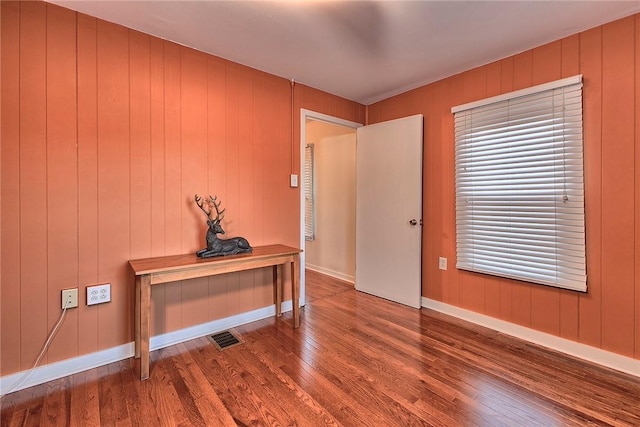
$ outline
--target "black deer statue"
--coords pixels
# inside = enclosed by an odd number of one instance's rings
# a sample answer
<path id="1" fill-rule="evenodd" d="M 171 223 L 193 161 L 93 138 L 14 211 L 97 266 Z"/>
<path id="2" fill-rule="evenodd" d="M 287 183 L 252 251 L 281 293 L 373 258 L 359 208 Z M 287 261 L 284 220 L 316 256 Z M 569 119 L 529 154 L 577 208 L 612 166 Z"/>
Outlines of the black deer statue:
<path id="1" fill-rule="evenodd" d="M 210 196 L 208 200 L 204 200 L 196 194 L 195 201 L 198 206 L 207 216 L 207 220 L 208 230 L 206 234 L 206 241 L 207 247 L 196 252 L 197 256 L 203 258 L 238 254 L 252 251 L 252 248 L 247 240 L 242 237 L 236 237 L 228 239 L 219 239 L 216 234 L 225 234 L 225 231 L 221 227 L 220 223 L 224 216 L 225 209 L 219 210 L 221 202 L 217 200 L 217 196 L 214 197 Z M 216 213 L 216 218 L 212 219 L 212 212 L 215 207 Z M 204 207 L 208 204 L 208 210 Z"/>

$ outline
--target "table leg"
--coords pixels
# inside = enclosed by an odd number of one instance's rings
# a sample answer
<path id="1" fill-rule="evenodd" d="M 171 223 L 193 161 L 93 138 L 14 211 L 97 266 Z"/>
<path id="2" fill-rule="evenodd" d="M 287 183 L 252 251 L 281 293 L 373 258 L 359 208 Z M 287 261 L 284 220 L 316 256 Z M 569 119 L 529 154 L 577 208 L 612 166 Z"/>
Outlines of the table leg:
<path id="1" fill-rule="evenodd" d="M 135 358 L 140 358 L 140 343 L 141 323 L 140 325 L 141 317 L 141 309 L 140 311 L 141 303 L 141 293 L 140 276 L 135 276 L 135 336 Z"/>
<path id="2" fill-rule="evenodd" d="M 150 278 L 147 274 L 140 277 L 140 340 L 141 380 L 149 378 L 149 368 L 150 360 L 149 351 L 150 329 L 150 297 L 151 293 Z"/>
<path id="3" fill-rule="evenodd" d="M 293 312 L 294 328 L 298 328 L 300 324 L 300 316 L 299 297 L 300 291 L 299 278 L 299 254 L 293 254 L 293 259 L 291 263 L 291 270 L 292 292 L 292 304 Z"/>
<path id="4" fill-rule="evenodd" d="M 282 267 L 279 265 L 273 265 L 273 277 L 274 293 L 274 297 L 276 309 L 276 316 L 280 318 L 282 311 L 281 307 L 282 299 Z"/>

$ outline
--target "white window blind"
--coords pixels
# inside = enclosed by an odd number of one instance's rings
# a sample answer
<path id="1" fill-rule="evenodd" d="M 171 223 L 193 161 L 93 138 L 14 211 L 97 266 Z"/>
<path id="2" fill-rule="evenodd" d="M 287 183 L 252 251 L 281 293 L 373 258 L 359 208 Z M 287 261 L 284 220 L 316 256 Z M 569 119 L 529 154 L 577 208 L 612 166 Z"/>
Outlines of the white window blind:
<path id="1" fill-rule="evenodd" d="M 310 241 L 314 241 L 315 221 L 314 198 L 314 148 L 313 144 L 307 144 L 305 147 L 305 158 L 304 181 L 305 207 L 305 240 Z"/>
<path id="2" fill-rule="evenodd" d="M 580 291 L 586 291 L 582 121 L 582 90 L 581 75 L 549 84 L 454 108 L 455 136 L 457 268 L 477 272 Z"/>

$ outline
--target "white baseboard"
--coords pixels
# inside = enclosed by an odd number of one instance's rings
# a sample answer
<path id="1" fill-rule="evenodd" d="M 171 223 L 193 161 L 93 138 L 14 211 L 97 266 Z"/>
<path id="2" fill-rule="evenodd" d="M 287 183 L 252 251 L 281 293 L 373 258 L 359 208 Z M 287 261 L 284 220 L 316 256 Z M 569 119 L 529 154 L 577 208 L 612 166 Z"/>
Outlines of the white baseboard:
<path id="1" fill-rule="evenodd" d="M 421 306 L 458 318 L 546 347 L 591 362 L 601 365 L 635 376 L 640 377 L 640 360 L 635 359 L 566 339 L 501 320 L 434 300 L 423 297 Z"/>
<path id="2" fill-rule="evenodd" d="M 23 371 L 0 378 L 0 395 L 16 391 L 47 382 L 90 369 L 128 358 L 134 356 L 134 343 L 130 342 L 122 345 L 93 353 L 56 362 L 39 367 L 32 370 Z"/>
<path id="3" fill-rule="evenodd" d="M 305 268 L 316 272 L 336 278 L 340 280 L 348 282 L 354 285 L 355 281 L 355 277 L 350 275 L 345 274 L 340 272 L 333 271 L 333 270 L 318 266 L 312 264 L 306 263 Z"/>
<path id="4" fill-rule="evenodd" d="M 269 317 L 275 316 L 275 305 L 273 305 L 221 319 L 201 324 L 175 331 L 151 337 L 150 342 L 150 350 L 155 350 L 163 348 L 179 343 L 238 326 Z M 290 300 L 282 302 L 282 311 L 287 312 L 292 310 L 292 302 Z"/>
<path id="5" fill-rule="evenodd" d="M 49 364 L 36 368 L 32 371 L 28 370 L 5 376 L 0 378 L 0 396 L 9 392 L 13 392 L 111 363 L 129 358 L 134 356 L 135 346 L 133 341 L 119 346 L 85 355 Z M 155 350 L 213 333 L 276 315 L 274 305 L 244 313 L 171 332 L 151 337 L 150 342 L 150 350 Z M 282 302 L 282 312 L 292 311 L 292 300 Z"/>

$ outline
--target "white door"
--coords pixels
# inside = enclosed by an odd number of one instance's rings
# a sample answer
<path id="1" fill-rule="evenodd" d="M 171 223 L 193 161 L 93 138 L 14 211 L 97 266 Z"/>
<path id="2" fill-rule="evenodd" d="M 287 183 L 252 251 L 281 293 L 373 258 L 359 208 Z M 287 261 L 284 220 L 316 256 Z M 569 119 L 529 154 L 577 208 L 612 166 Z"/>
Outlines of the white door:
<path id="1" fill-rule="evenodd" d="M 409 117 L 357 128 L 356 169 L 356 273 L 355 286 L 357 290 L 417 308 L 421 307 L 421 248 L 423 115 Z"/>

